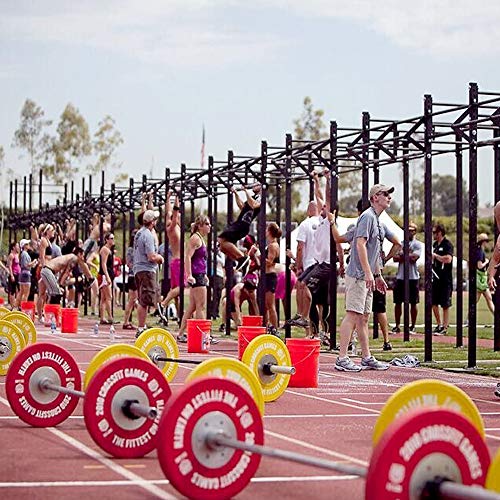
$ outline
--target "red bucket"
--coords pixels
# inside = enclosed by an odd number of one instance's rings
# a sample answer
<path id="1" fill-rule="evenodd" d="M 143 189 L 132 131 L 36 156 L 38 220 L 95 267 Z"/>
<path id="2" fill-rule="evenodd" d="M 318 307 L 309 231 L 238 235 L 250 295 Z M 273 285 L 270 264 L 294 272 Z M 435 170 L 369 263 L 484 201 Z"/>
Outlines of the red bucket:
<path id="1" fill-rule="evenodd" d="M 53 315 L 56 322 L 56 326 L 59 327 L 61 326 L 61 306 L 58 304 L 45 304 L 44 308 L 45 326 L 51 326 L 51 320 Z"/>
<path id="2" fill-rule="evenodd" d="M 263 317 L 261 316 L 243 315 L 242 318 L 242 326 L 247 326 L 262 327 L 263 323 Z"/>
<path id="3" fill-rule="evenodd" d="M 76 308 L 63 308 L 61 315 L 61 333 L 78 333 L 78 320 L 79 310 Z"/>
<path id="4" fill-rule="evenodd" d="M 238 357 L 240 361 L 246 348 L 251 341 L 258 336 L 266 333 L 266 328 L 262 326 L 240 326 L 238 329 Z"/>
<path id="5" fill-rule="evenodd" d="M 289 351 L 292 365 L 296 368 L 296 373 L 290 377 L 289 383 L 289 387 L 318 388 L 319 361 L 320 347 L 320 341 L 311 339 L 287 339 L 286 345 Z"/>
<path id="6" fill-rule="evenodd" d="M 20 305 L 21 309 L 21 311 L 30 317 L 33 322 L 35 319 L 35 302 L 29 301 L 22 301 Z"/>
<path id="7" fill-rule="evenodd" d="M 2 297 L 0 297 L 0 305 L 3 305 L 4 303 L 4 298 Z"/>
<path id="8" fill-rule="evenodd" d="M 208 353 L 210 348 L 211 320 L 201 319 L 187 319 L 187 335 L 188 339 L 187 344 L 187 349 L 188 353 Z"/>

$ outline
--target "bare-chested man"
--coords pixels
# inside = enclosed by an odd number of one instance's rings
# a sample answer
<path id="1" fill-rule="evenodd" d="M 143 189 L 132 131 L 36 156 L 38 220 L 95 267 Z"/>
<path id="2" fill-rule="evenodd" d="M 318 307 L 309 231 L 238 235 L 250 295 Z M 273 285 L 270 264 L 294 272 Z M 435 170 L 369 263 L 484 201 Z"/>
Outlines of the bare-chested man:
<path id="1" fill-rule="evenodd" d="M 170 269 L 170 290 L 165 298 L 161 303 L 161 307 L 166 308 L 171 301 L 175 299 L 178 311 L 178 299 L 180 291 L 180 284 L 181 280 L 180 271 L 181 267 L 180 250 L 181 231 L 180 224 L 180 210 L 178 197 L 176 197 L 172 208 L 170 200 L 173 193 L 169 192 L 165 204 L 166 229 L 168 241 L 168 245 L 171 252 Z M 167 316 L 161 311 L 160 311 L 163 316 Z"/>
<path id="2" fill-rule="evenodd" d="M 497 285 L 495 276 L 497 270 L 500 263 L 500 235 L 497 239 L 489 265 L 488 272 L 488 285 L 491 291 L 491 292 L 495 292 Z M 500 201 L 495 204 L 494 210 L 494 217 L 498 229 L 500 232 Z"/>
<path id="3" fill-rule="evenodd" d="M 78 264 L 87 279 L 94 280 L 85 261 L 83 248 L 77 247 L 73 253 L 54 258 L 47 262 L 45 266 L 41 269 L 39 285 L 39 292 L 41 296 L 49 295 L 49 303 L 59 303 L 63 293 L 62 287 L 64 287 L 68 279 L 70 279 L 72 269 Z M 42 307 L 37 304 L 38 308 L 37 312 L 39 319 L 43 317 Z"/>
<path id="4" fill-rule="evenodd" d="M 92 252 L 96 252 L 99 248 L 100 230 L 100 219 L 99 214 L 95 213 L 91 220 L 91 229 L 89 237 L 85 241 L 83 245 L 84 255 L 86 260 Z M 111 213 L 105 216 L 103 223 L 103 234 L 108 234 L 111 230 Z"/>

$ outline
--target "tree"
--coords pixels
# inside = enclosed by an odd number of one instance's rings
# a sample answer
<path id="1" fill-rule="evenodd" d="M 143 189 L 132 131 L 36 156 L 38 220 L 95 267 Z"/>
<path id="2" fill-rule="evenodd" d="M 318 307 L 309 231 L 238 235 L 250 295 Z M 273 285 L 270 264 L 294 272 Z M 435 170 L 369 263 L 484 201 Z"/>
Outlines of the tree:
<path id="1" fill-rule="evenodd" d="M 323 121 L 324 111 L 320 109 L 314 109 L 311 98 L 307 96 L 304 99 L 303 104 L 304 108 L 300 117 L 293 121 L 295 127 L 294 134 L 294 139 L 299 140 L 318 141 L 327 137 L 326 127 Z"/>
<path id="2" fill-rule="evenodd" d="M 14 138 L 12 146 L 25 150 L 28 155 L 30 163 L 30 171 L 35 179 L 40 168 L 44 152 L 44 129 L 52 124 L 52 121 L 44 119 L 45 114 L 41 107 L 37 105 L 32 99 L 26 99 L 21 112 L 21 122 L 18 129 L 14 132 Z"/>
<path id="3" fill-rule="evenodd" d="M 92 151 L 92 145 L 90 140 L 89 127 L 84 117 L 80 114 L 79 110 L 69 103 L 64 110 L 60 118 L 55 137 L 45 137 L 44 176 L 48 179 L 50 179 L 59 184 L 72 179 L 79 169 L 79 165 L 83 159 L 89 156 Z"/>
<path id="4" fill-rule="evenodd" d="M 88 173 L 95 174 L 108 168 L 118 168 L 121 164 L 114 162 L 114 155 L 117 148 L 124 142 L 120 132 L 115 127 L 115 121 L 111 116 L 107 115 L 98 124 L 98 130 L 94 133 L 93 148 L 94 153 L 97 157 L 96 163 L 88 167 Z"/>

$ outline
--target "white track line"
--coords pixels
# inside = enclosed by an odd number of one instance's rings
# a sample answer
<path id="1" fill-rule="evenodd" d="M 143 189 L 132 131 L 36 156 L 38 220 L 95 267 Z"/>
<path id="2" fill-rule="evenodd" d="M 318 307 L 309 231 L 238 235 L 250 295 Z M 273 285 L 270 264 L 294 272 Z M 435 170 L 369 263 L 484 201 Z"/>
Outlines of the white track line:
<path id="1" fill-rule="evenodd" d="M 344 460 L 364 466 L 368 466 L 368 462 L 358 459 L 354 457 L 337 452 L 314 445 L 301 440 L 294 439 L 265 429 L 265 433 L 269 435 L 285 441 L 291 443 L 296 444 L 308 449 L 320 452 L 327 455 L 332 456 L 338 459 Z"/>
<path id="2" fill-rule="evenodd" d="M 176 497 L 173 496 L 154 485 L 150 484 L 150 483 L 134 473 L 117 464 L 110 459 L 104 456 L 98 452 L 86 446 L 86 445 L 70 436 L 53 427 L 45 429 L 75 448 L 82 453 L 99 462 L 115 473 L 123 477 L 128 480 L 128 484 L 137 486 L 144 489 L 156 497 L 166 500 L 176 500 Z M 7 400 L 0 396 L 0 401 L 8 407 L 10 406 Z"/>

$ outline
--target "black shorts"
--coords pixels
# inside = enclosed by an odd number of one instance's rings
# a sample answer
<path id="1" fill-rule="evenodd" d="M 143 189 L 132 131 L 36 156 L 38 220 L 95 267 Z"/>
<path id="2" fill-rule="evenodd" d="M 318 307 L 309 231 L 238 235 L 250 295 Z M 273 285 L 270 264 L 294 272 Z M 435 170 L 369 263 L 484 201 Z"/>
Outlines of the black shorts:
<path id="1" fill-rule="evenodd" d="M 208 282 L 207 275 L 204 273 L 200 273 L 198 274 L 194 274 L 192 275 L 195 280 L 195 282 L 188 285 L 192 288 L 202 287 L 206 287 Z"/>
<path id="2" fill-rule="evenodd" d="M 385 313 L 386 311 L 386 294 L 382 293 L 377 290 L 373 290 L 372 312 L 375 313 Z"/>
<path id="3" fill-rule="evenodd" d="M 231 243 L 235 244 L 241 239 L 248 235 L 250 229 L 249 225 L 243 222 L 234 222 L 226 227 L 222 233 L 220 233 L 219 237 Z"/>
<path id="4" fill-rule="evenodd" d="M 432 285 L 432 305 L 439 306 L 446 308 L 451 307 L 452 303 L 452 283 L 442 283 L 438 280 L 433 280 Z"/>
<path id="5" fill-rule="evenodd" d="M 265 276 L 265 292 L 275 293 L 276 292 L 277 282 L 277 274 L 275 273 L 266 273 Z"/>
<path id="6" fill-rule="evenodd" d="M 303 281 L 309 289 L 312 294 L 317 294 L 321 288 L 328 287 L 329 282 L 330 278 L 331 268 L 330 264 L 325 263 L 321 263 L 314 266 L 312 270 Z"/>
<path id="7" fill-rule="evenodd" d="M 314 264 L 303 270 L 303 271 L 297 278 L 297 280 L 301 282 L 305 282 L 310 274 L 316 266 L 318 264 Z"/>
<path id="8" fill-rule="evenodd" d="M 127 283 L 128 287 L 128 290 L 136 291 L 137 289 L 137 287 L 135 283 L 135 277 L 129 275 Z"/>
<path id="9" fill-rule="evenodd" d="M 393 292 L 393 300 L 394 304 L 402 304 L 404 301 L 404 280 L 397 279 Z M 419 279 L 409 280 L 409 304 L 415 304 L 419 303 L 419 287 L 418 289 L 419 282 Z"/>
<path id="10" fill-rule="evenodd" d="M 20 290 L 19 279 L 19 275 L 15 273 L 14 277 L 14 281 L 9 278 L 8 285 L 8 293 L 14 295 Z"/>

